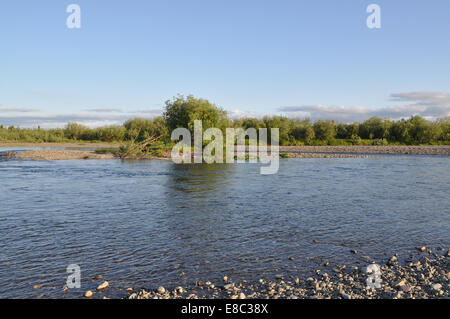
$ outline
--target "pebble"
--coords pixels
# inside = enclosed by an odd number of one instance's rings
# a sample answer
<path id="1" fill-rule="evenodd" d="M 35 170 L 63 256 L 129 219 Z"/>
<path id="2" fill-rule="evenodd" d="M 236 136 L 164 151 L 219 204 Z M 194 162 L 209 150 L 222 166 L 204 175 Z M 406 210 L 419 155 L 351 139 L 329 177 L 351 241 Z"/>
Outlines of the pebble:
<path id="1" fill-rule="evenodd" d="M 345 299 L 351 299 L 351 296 L 345 293 L 341 293 L 342 298 Z"/>
<path id="2" fill-rule="evenodd" d="M 404 292 L 409 292 L 411 291 L 411 287 L 408 285 L 402 285 L 401 287 L 400 285 L 400 290 Z"/>
<path id="3" fill-rule="evenodd" d="M 93 292 L 89 290 L 87 291 L 86 292 L 84 296 L 86 298 L 91 298 L 93 296 Z"/>
<path id="4" fill-rule="evenodd" d="M 108 281 L 106 281 L 104 282 L 97 287 L 97 291 L 101 291 L 106 289 L 110 286 L 109 285 Z"/>
<path id="5" fill-rule="evenodd" d="M 165 294 L 166 291 L 164 287 L 163 288 L 162 286 L 157 289 L 157 290 L 159 294 Z"/>
<path id="6" fill-rule="evenodd" d="M 433 291 L 434 290 L 440 290 L 442 287 L 442 285 L 438 283 L 434 284 L 432 286 Z"/>
<path id="7" fill-rule="evenodd" d="M 304 281 L 291 275 L 284 280 L 282 274 L 276 275 L 277 280 L 269 280 L 262 278 L 255 283 L 244 280 L 234 283 L 224 276 L 225 286 L 215 287 L 208 281 L 206 285 L 208 289 L 196 287 L 191 287 L 193 293 L 187 298 L 192 299 L 204 298 L 261 299 L 271 298 L 276 299 L 333 299 L 340 298 L 344 299 L 407 298 L 421 299 L 434 298 L 449 299 L 448 278 L 448 257 L 431 254 L 426 257 L 417 252 L 410 256 L 408 261 L 410 266 L 404 266 L 398 263 L 391 264 L 390 260 L 385 264 L 380 265 L 382 277 L 381 289 L 367 287 L 367 275 L 364 270 L 367 263 L 357 267 L 334 266 L 335 273 L 329 271 L 320 275 L 315 274 Z M 131 294 L 129 298 L 140 299 L 151 299 L 172 298 L 181 299 L 186 297 L 180 293 L 180 286 L 170 291 L 164 290 L 164 294 L 160 294 L 161 290 L 142 291 Z M 414 256 L 420 257 L 420 262 L 414 260 Z M 200 289 L 202 290 L 200 295 L 195 292 Z M 398 255 L 394 255 L 394 260 L 397 260 Z M 275 273 L 282 269 L 274 269 Z M 345 268 L 350 268 L 344 272 Z"/>

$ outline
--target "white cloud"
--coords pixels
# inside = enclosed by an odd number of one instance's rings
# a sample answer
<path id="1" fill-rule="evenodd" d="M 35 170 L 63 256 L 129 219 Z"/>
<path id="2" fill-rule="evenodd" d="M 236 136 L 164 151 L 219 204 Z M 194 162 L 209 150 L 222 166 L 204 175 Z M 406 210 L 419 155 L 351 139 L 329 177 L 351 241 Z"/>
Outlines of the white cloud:
<path id="1" fill-rule="evenodd" d="M 0 108 L 0 113 L 24 113 L 39 112 L 39 110 L 38 109 L 28 108 Z"/>
<path id="2" fill-rule="evenodd" d="M 429 119 L 440 118 L 450 116 L 450 93 L 421 91 L 405 93 L 395 93 L 390 96 L 390 101 L 393 105 L 375 109 L 367 108 L 363 106 L 334 106 L 319 104 L 314 105 L 292 106 L 282 107 L 277 110 L 277 114 L 282 114 L 292 117 L 309 118 L 313 120 L 324 119 L 330 119 L 345 122 L 363 121 L 374 116 L 383 117 L 394 119 L 407 118 L 413 115 L 420 115 Z M 126 111 L 114 108 L 98 108 L 88 109 L 81 113 L 69 114 L 46 114 L 32 108 L 10 108 L 2 107 L 0 111 L 0 125 L 7 126 L 11 125 L 23 127 L 35 127 L 40 126 L 44 128 L 64 127 L 69 122 L 75 122 L 92 127 L 96 127 L 108 125 L 120 125 L 127 120 L 137 117 L 152 118 L 162 115 L 163 109 L 138 110 Z M 249 117 L 262 118 L 263 114 L 235 109 L 228 112 L 229 117 L 235 119 Z"/>
<path id="3" fill-rule="evenodd" d="M 393 105 L 375 109 L 371 109 L 361 106 L 345 106 L 311 105 L 282 107 L 277 110 L 289 116 L 293 116 L 306 117 L 301 115 L 309 114 L 311 120 L 326 119 L 331 119 L 346 122 L 362 121 L 375 116 L 386 118 L 396 119 L 407 118 L 413 115 L 419 115 L 431 119 L 442 118 L 450 115 L 450 94 L 443 92 L 412 92 L 408 93 L 397 93 L 391 95 L 391 101 L 397 103 L 407 102 L 407 104 Z"/>
<path id="4" fill-rule="evenodd" d="M 161 114 L 161 111 L 151 110 L 149 111 L 139 111 L 127 113 L 95 112 L 90 112 L 70 114 L 48 114 L 38 113 L 16 114 L 6 114 L 0 115 L 0 125 L 8 126 L 33 127 L 39 126 L 43 128 L 60 128 L 65 126 L 69 122 L 74 122 L 94 128 L 109 125 L 121 125 L 127 120 L 137 117 L 146 118 L 153 118 Z"/>

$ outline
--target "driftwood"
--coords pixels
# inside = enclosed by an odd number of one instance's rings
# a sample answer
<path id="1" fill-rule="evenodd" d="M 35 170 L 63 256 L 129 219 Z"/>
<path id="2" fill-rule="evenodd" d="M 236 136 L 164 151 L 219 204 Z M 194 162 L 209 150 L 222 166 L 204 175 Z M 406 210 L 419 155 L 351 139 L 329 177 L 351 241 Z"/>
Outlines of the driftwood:
<path id="1" fill-rule="evenodd" d="M 154 143 L 160 139 L 162 137 L 160 136 L 151 136 L 151 137 L 142 142 L 135 144 L 137 145 L 133 145 L 134 143 L 133 141 L 132 144 L 128 149 L 127 147 L 126 151 L 118 155 L 121 159 L 125 158 L 131 154 L 132 154 L 137 151 L 141 151 L 146 147 Z"/>

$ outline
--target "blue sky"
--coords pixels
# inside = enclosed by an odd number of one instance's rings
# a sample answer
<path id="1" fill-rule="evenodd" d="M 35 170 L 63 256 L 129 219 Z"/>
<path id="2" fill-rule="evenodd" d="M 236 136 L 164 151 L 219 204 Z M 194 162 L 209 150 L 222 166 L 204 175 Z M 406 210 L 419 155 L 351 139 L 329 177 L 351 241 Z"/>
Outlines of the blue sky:
<path id="1" fill-rule="evenodd" d="M 420 114 L 431 118 L 450 115 L 450 1 L 398 0 L 394 1 L 330 0 L 257 0 L 131 0 L 127 1 L 85 0 L 4 0 L 0 5 L 0 124 L 28 126 L 60 126 L 70 119 L 93 126 L 118 123 L 133 116 L 150 117 L 160 113 L 166 100 L 179 93 L 206 98 L 229 111 L 232 116 L 271 114 L 333 118 L 344 121 L 360 120 L 375 115 L 398 117 Z M 382 29 L 368 29 L 366 8 L 371 2 L 381 6 Z M 81 29 L 68 29 L 66 7 L 73 2 L 81 7 Z"/>

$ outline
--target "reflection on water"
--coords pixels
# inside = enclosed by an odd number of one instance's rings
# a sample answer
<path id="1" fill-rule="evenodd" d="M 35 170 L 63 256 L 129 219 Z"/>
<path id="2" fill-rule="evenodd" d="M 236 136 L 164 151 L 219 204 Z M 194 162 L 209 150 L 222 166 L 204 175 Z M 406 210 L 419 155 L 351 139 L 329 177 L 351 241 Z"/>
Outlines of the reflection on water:
<path id="1" fill-rule="evenodd" d="M 297 159 L 281 160 L 279 174 L 268 176 L 259 175 L 259 164 L 177 165 L 167 161 L 135 161 L 107 160 L 51 162 L 23 161 L 0 162 L 1 189 L 0 194 L 0 297 L 36 297 L 42 294 L 51 297 L 78 297 L 99 284 L 88 280 L 100 274 L 111 284 L 108 294 L 119 297 L 125 293 L 118 288 L 173 286 L 198 280 L 219 282 L 225 274 L 236 279 L 256 280 L 277 274 L 301 276 L 309 274 L 326 260 L 336 264 L 367 264 L 366 256 L 381 262 L 395 252 L 405 255 L 417 245 L 449 247 L 450 241 L 450 161 L 448 157 L 391 156 L 382 158 L 352 159 Z M 82 275 L 82 289 L 63 292 L 68 264 L 80 264 Z M 359 255 L 352 255 L 349 249 L 358 249 Z M 33 290 L 33 285 L 44 285 L 41 289 Z"/>

